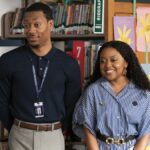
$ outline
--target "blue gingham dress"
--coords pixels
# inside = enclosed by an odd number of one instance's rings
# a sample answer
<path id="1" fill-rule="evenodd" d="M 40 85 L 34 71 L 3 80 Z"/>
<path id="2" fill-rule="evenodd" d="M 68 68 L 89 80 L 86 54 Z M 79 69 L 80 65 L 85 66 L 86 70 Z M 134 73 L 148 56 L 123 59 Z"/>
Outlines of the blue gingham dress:
<path id="1" fill-rule="evenodd" d="M 90 130 L 90 131 L 95 137 L 95 129 L 99 129 L 102 134 L 116 138 L 121 137 L 127 137 L 131 135 L 138 135 L 137 140 L 146 134 L 150 133 L 150 91 L 143 91 L 138 88 L 131 82 L 117 95 L 113 92 L 111 86 L 109 82 L 103 78 L 101 78 L 94 83 L 89 86 L 84 92 L 77 103 L 74 111 L 73 120 L 73 130 L 76 135 L 84 139 L 83 125 Z M 136 140 L 132 140 L 126 143 L 121 145 L 111 144 L 109 145 L 103 142 L 98 140 L 99 144 L 100 150 L 127 150 L 131 148 L 136 144 Z"/>

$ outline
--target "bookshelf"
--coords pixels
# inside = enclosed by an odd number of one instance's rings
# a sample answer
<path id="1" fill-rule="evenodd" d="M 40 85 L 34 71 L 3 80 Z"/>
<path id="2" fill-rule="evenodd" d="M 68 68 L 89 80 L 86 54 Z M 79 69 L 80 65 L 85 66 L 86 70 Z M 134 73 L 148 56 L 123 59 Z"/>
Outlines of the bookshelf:
<path id="1" fill-rule="evenodd" d="M 60 41 L 77 40 L 98 40 L 109 41 L 114 39 L 113 26 L 113 16 L 118 15 L 132 15 L 133 13 L 133 4 L 131 0 L 114 0 L 116 1 L 110 0 L 105 0 L 105 18 L 104 22 L 105 26 L 104 30 L 104 34 L 64 34 L 58 35 L 56 34 L 52 34 L 52 40 L 55 41 Z M 22 34 L 12 34 L 10 31 L 10 23 L 14 12 L 8 12 L 2 16 L 2 38 L 7 39 L 23 39 L 26 37 Z M 137 7 L 142 6 L 146 7 L 150 7 L 150 3 L 148 0 L 140 1 L 142 0 L 137 0 Z M 141 63 L 145 63 L 145 53 L 143 52 L 137 52 L 137 51 L 135 52 L 140 62 Z M 149 54 L 149 60 L 150 58 L 150 52 Z M 45 1 L 49 1 L 47 0 L 42 0 Z M 28 0 L 24 0 L 26 1 Z M 32 1 L 33 3 L 33 0 Z"/>
<path id="2" fill-rule="evenodd" d="M 90 20 L 90 22 L 84 24 L 83 22 L 79 23 L 79 25 L 76 25 L 78 26 L 74 28 L 72 32 L 71 30 L 71 33 L 68 33 L 67 28 L 74 26 L 72 22 L 68 22 L 68 19 L 66 19 L 65 25 L 66 24 L 63 28 L 67 30 L 63 31 L 63 33 L 59 33 L 55 32 L 55 29 L 52 33 L 52 39 L 53 41 L 57 41 L 64 40 L 62 41 L 78 39 L 79 40 L 86 40 L 91 39 L 105 40 L 105 30 L 104 28 L 104 33 L 100 34 L 94 34 L 92 30 L 93 23 L 92 26 L 90 23 L 94 21 L 92 20 Z M 13 33 L 12 28 L 13 16 L 14 18 L 15 12 L 11 11 L 6 13 L 2 16 L 2 38 L 5 39 L 17 39 L 19 38 L 24 39 L 25 37 L 23 33 Z M 84 25 L 86 24 L 88 29 L 85 31 L 80 31 L 83 33 L 75 33 L 75 32 L 79 32 L 77 31 L 74 32 L 74 30 L 76 28 L 83 28 L 84 30 Z M 82 4 L 84 8 L 80 11 L 84 11 L 85 6 L 87 6 L 88 8 L 91 7 L 90 4 L 88 4 L 89 6 L 86 5 L 84 1 L 83 5 L 82 3 L 78 3 L 76 4 L 80 7 Z M 74 7 L 72 11 L 74 11 L 76 5 L 75 2 L 74 3 L 70 5 L 70 4 L 66 6 L 72 6 Z M 85 14 L 78 19 L 81 20 L 80 18 L 86 18 Z M 77 19 L 79 18 L 75 18 L 74 22 L 75 22 L 79 21 Z M 90 18 L 94 19 L 93 18 L 93 15 L 91 14 Z M 70 13 L 68 12 L 68 13 L 67 17 L 68 17 Z M 88 21 L 84 19 L 84 23 L 86 21 Z M 56 26 L 60 26 L 57 24 L 56 22 Z M 46 2 L 41 0 L 41 1 L 46 3 Z M 60 28 L 58 27 L 56 30 L 57 30 Z M 54 19 L 54 23 L 55 25 L 55 21 Z M 91 9 L 94 9 L 94 5 L 93 8 Z M 72 15 L 71 17 L 68 18 L 72 18 Z M 68 9 L 66 10 L 67 12 L 68 10 Z M 90 11 L 92 10 L 90 9 L 89 9 Z M 55 5 L 57 4 L 52 4 Z M 58 4 L 61 5 L 63 4 Z M 60 16 L 58 19 L 59 20 Z M 88 13 L 90 13 L 89 11 Z M 60 13 L 59 15 L 61 15 Z M 63 27 L 63 24 L 62 25 Z"/>
<path id="3" fill-rule="evenodd" d="M 11 5 L 7 5 L 11 2 L 8 0 L 1 0 L 0 3 L 1 8 L 0 11 L 0 21 L 2 16 L 2 15 L 7 12 L 13 10 L 15 10 L 16 7 L 20 7 L 21 5 L 21 1 L 19 0 L 13 0 L 13 4 L 12 2 Z M 0 25 L 0 37 L 1 35 L 1 23 Z"/>

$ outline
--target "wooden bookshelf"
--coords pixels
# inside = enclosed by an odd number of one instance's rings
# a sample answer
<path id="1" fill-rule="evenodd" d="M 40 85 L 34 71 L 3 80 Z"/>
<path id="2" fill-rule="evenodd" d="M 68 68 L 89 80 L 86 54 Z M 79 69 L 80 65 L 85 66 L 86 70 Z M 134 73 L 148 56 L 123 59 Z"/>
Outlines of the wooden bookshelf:
<path id="1" fill-rule="evenodd" d="M 15 12 L 9 12 L 5 14 L 2 17 L 2 38 L 5 39 L 16 39 L 25 38 L 24 34 L 22 33 L 12 33 L 11 26 L 12 21 L 13 21 L 12 19 Z M 66 34 L 59 34 L 56 33 L 52 34 L 52 40 L 57 41 L 63 40 L 64 41 L 70 39 L 68 40 L 73 40 L 75 39 L 80 40 L 84 39 L 82 40 L 90 40 L 94 39 L 101 40 L 105 40 L 105 36 L 106 34 L 96 34 L 92 33 L 86 34 L 70 34 L 64 33 Z M 105 33 L 105 29 L 104 28 L 104 33 Z"/>
<path id="2" fill-rule="evenodd" d="M 114 39 L 113 26 L 113 16 L 121 14 L 122 15 L 132 15 L 133 13 L 133 3 L 131 2 L 124 2 L 109 0 L 105 0 L 105 25 L 104 34 L 86 34 L 82 35 L 80 34 L 74 35 L 68 34 L 70 35 L 63 34 L 65 35 L 52 35 L 52 40 L 57 41 L 64 40 L 62 41 L 69 40 L 75 40 L 73 39 L 82 40 L 92 40 L 92 39 L 109 41 Z M 12 34 L 10 31 L 10 20 L 11 22 L 13 12 L 9 12 L 9 14 L 7 14 L 3 15 L 2 20 L 2 29 L 3 27 L 2 34 L 2 38 L 7 39 L 17 39 L 24 38 L 26 37 L 22 34 Z M 139 59 L 140 63 L 145 63 L 145 53 L 143 52 L 137 52 L 136 50 L 136 54 Z M 146 3 L 139 3 L 138 1 L 137 6 L 137 7 L 142 6 L 146 7 L 150 7 L 150 2 Z M 150 58 L 150 52 L 149 54 L 149 60 Z M 4 16 L 7 15 L 7 17 Z"/>
<path id="3" fill-rule="evenodd" d="M 102 34 L 103 35 L 95 34 L 97 35 L 93 34 L 88 34 L 90 35 L 52 35 L 52 40 L 54 41 L 58 41 L 73 40 L 89 40 L 90 37 L 90 40 L 95 40 L 93 39 L 98 40 L 104 40 L 104 35 Z M 21 35 L 17 34 L 15 35 L 9 34 L 7 34 L 7 39 L 19 39 L 17 38 L 22 39 L 26 38 L 25 37 L 24 35 L 20 34 Z"/>

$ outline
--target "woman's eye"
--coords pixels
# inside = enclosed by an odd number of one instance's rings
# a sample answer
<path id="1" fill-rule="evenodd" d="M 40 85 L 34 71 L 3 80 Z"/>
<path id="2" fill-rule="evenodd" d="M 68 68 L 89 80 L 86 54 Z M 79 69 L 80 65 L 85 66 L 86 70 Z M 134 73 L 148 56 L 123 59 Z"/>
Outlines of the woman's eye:
<path id="1" fill-rule="evenodd" d="M 111 62 L 116 62 L 118 60 L 116 59 L 111 59 Z"/>
<path id="2" fill-rule="evenodd" d="M 105 63 L 105 60 L 100 60 L 101 65 L 102 64 Z"/>

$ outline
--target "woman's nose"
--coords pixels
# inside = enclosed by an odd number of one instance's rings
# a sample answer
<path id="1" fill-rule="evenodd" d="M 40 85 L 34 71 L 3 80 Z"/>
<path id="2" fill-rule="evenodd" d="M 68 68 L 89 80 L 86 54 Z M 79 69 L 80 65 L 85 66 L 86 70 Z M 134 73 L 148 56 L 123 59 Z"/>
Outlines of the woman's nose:
<path id="1" fill-rule="evenodd" d="M 110 61 L 108 59 L 105 64 L 106 67 L 110 67 L 112 65 Z"/>

